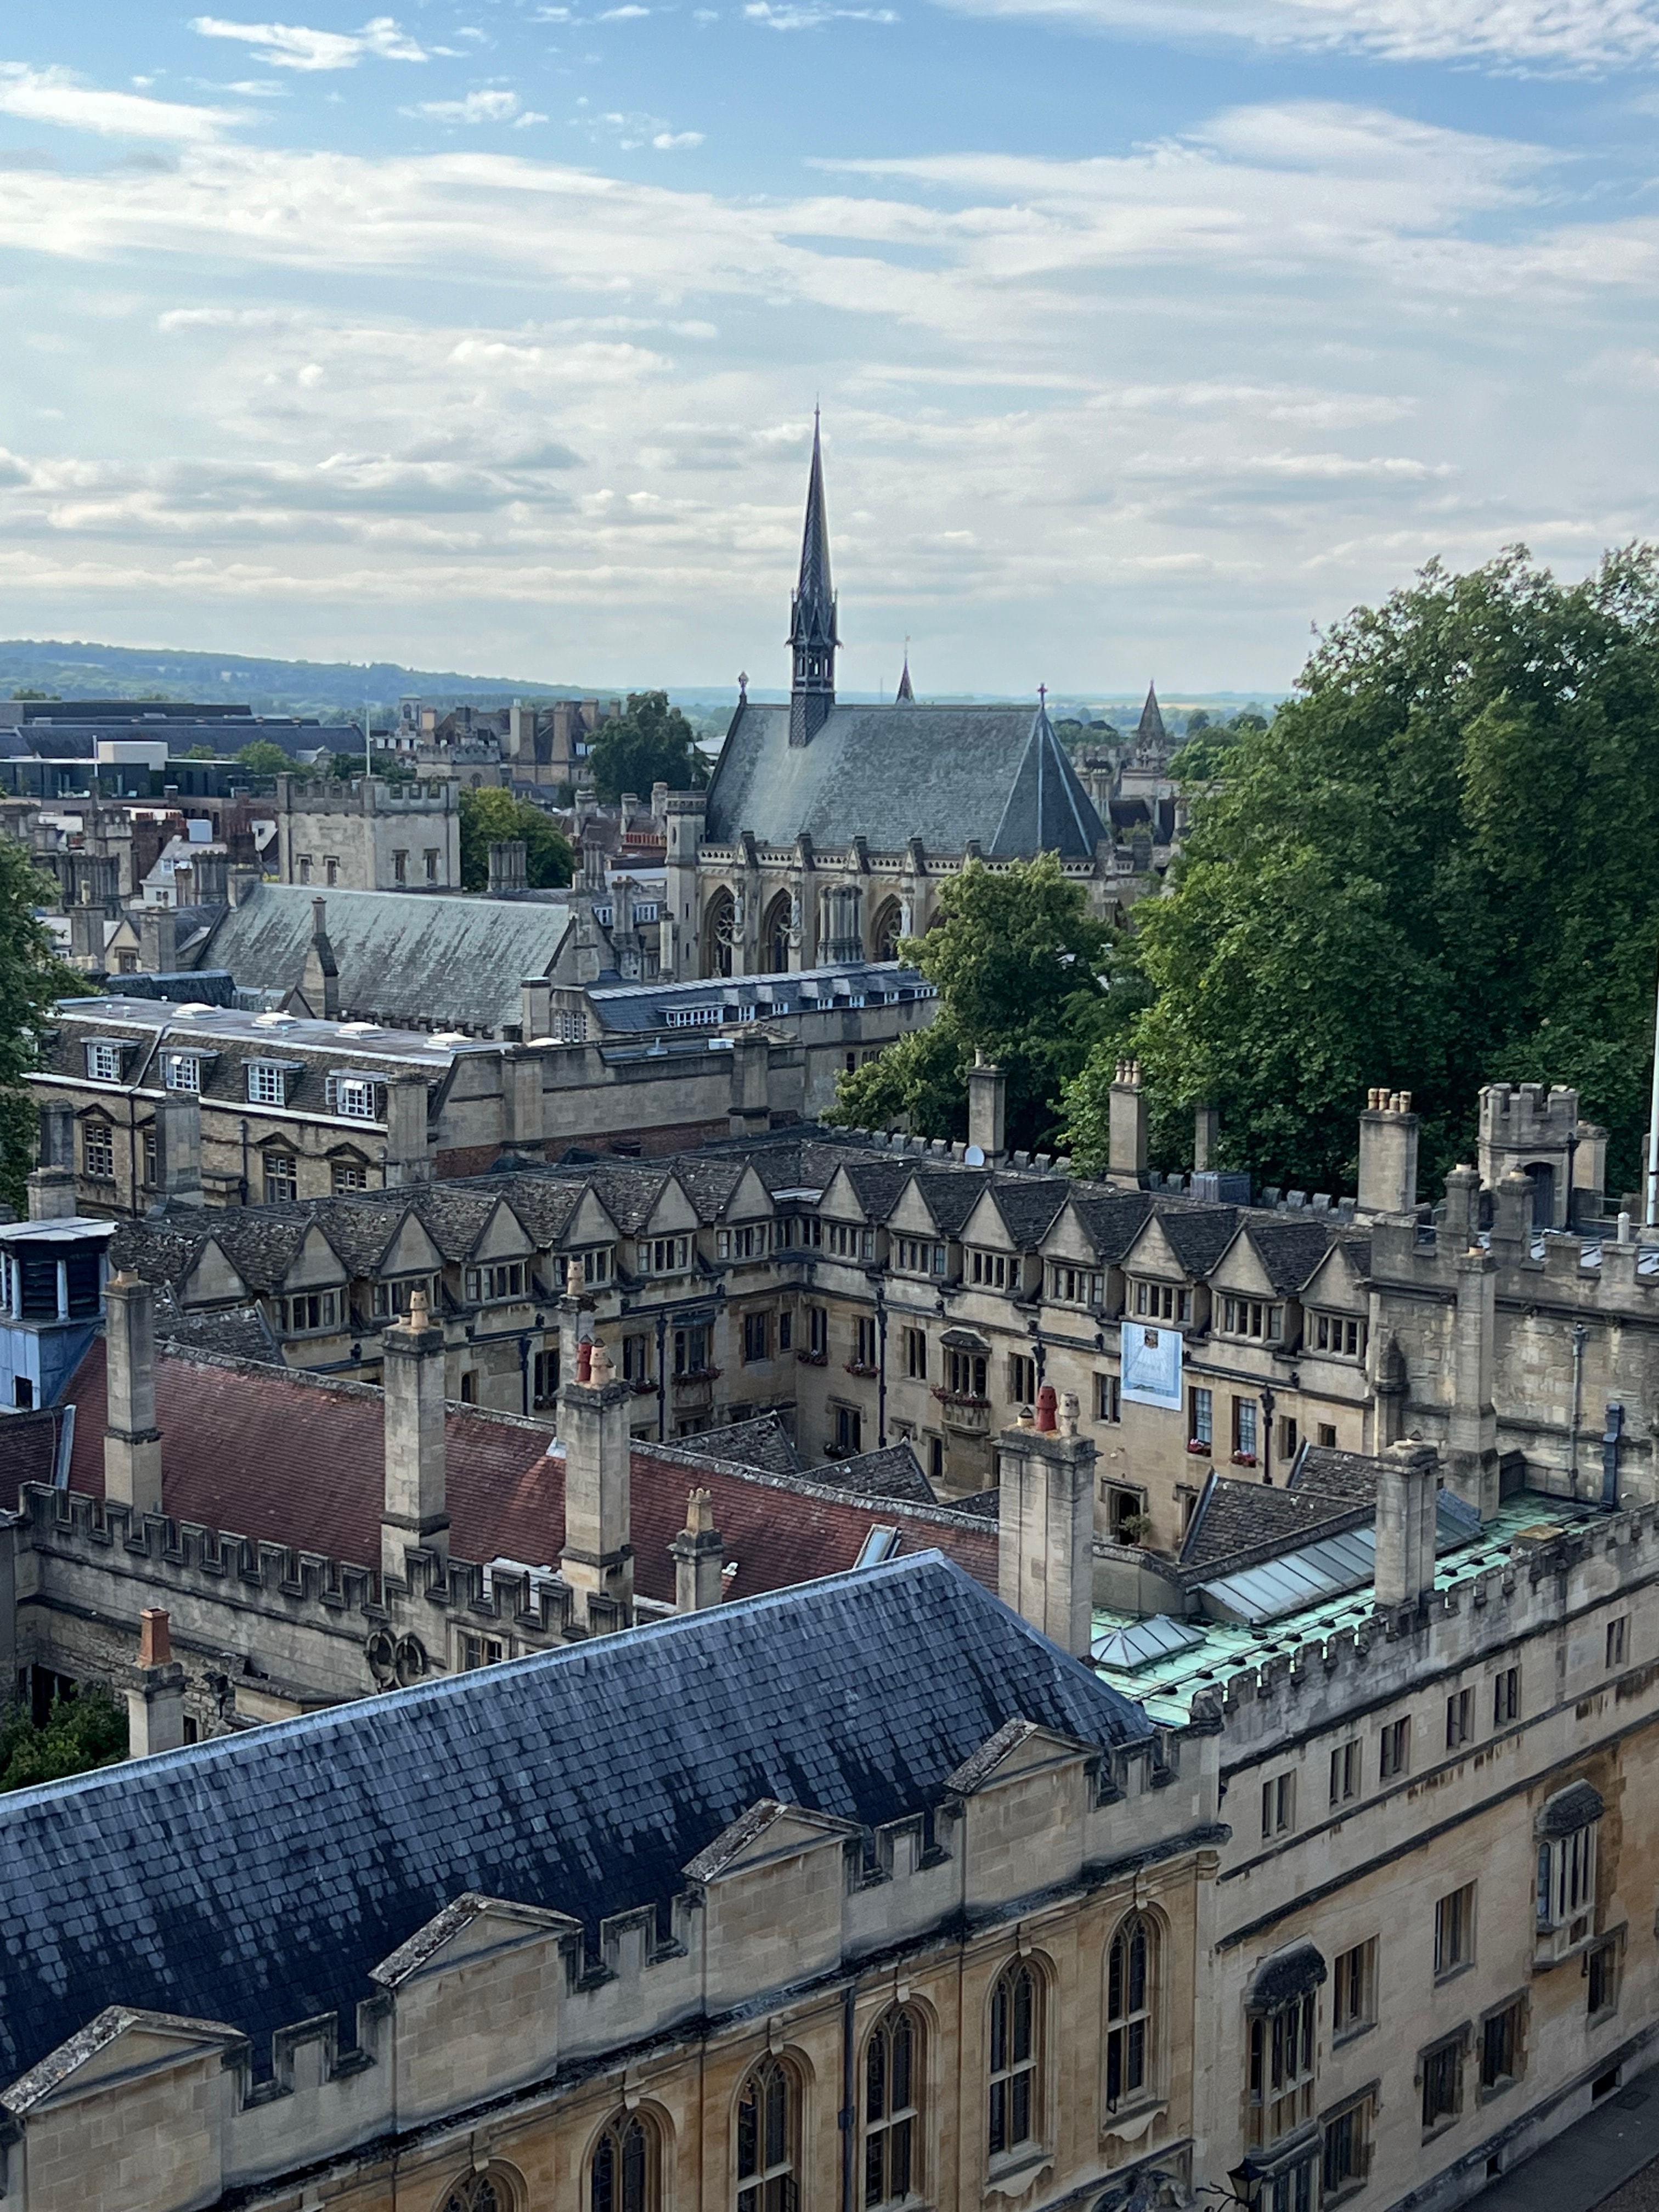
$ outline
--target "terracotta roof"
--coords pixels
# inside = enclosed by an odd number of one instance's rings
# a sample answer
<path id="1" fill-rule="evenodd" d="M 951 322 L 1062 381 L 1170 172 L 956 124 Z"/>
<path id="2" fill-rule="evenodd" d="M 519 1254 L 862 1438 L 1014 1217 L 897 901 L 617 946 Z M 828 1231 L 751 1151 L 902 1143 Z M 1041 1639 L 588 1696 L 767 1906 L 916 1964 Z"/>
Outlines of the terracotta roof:
<path id="1" fill-rule="evenodd" d="M 365 1566 L 379 1562 L 383 1465 L 381 1395 L 377 1389 L 234 1359 L 162 1352 L 156 1363 L 157 1422 L 162 1432 L 163 1502 L 170 1516 Z M 902 1525 L 904 1552 L 938 1547 L 989 1589 L 997 1587 L 997 1534 L 945 1511 L 884 1498 L 860 1500 L 794 1475 L 784 1481 L 674 1448 L 634 1445 L 632 1512 L 636 1586 L 641 1596 L 672 1602 L 675 1577 L 668 1546 L 684 1524 L 688 1492 L 707 1487 L 728 1561 L 737 1561 L 732 1593 L 750 1596 L 853 1567 L 872 1525 Z M 554 1568 L 564 1540 L 564 1464 L 545 1450 L 552 1437 L 547 1425 L 452 1403 L 447 1418 L 447 1492 L 453 1554 L 478 1564 L 500 1557 Z M 102 1437 L 106 1417 L 103 1340 L 91 1347 L 66 1395 L 77 1407 L 70 1487 L 93 1497 L 103 1496 Z M 15 1505 L 17 1481 L 40 1477 L 4 1468 L 0 1504 Z"/>

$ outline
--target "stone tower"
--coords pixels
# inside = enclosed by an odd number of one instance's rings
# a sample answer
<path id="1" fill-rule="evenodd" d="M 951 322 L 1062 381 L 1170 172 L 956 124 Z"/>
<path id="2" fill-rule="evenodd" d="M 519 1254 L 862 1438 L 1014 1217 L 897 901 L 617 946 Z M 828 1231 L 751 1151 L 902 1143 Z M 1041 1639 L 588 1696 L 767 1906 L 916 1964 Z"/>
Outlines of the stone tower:
<path id="1" fill-rule="evenodd" d="M 824 722 L 835 704 L 835 656 L 838 643 L 836 601 L 832 584 L 817 412 L 815 409 L 814 436 L 799 584 L 793 596 L 790 640 L 793 659 L 789 744 L 806 746 Z"/>

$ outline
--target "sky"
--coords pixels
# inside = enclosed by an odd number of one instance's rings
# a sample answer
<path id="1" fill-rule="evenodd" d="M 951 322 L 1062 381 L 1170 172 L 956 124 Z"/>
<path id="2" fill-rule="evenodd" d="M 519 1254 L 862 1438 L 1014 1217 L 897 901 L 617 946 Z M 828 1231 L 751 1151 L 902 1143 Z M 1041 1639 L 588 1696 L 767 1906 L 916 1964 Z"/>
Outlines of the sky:
<path id="1" fill-rule="evenodd" d="M 1659 0 L 412 0 L 394 15 L 309 0 L 283 21 L 120 0 L 9 0 L 0 40 L 0 634 L 422 665 L 563 683 L 781 685 L 814 405 L 821 404 L 846 690 L 892 687 L 907 640 L 920 692 L 1285 690 L 1320 630 L 1437 558 L 1464 568 L 1519 541 L 1565 576 L 1589 573 L 1604 546 L 1659 532 L 1654 418 L 1659 395 Z"/>

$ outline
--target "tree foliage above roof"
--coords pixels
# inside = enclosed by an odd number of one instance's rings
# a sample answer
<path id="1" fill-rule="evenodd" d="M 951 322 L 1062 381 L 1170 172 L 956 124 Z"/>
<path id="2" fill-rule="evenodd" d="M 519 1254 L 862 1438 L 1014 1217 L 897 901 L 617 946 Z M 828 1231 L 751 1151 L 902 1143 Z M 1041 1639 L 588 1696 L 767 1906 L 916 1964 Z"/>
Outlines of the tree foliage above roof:
<path id="1" fill-rule="evenodd" d="M 696 746 L 694 729 L 678 707 L 671 708 L 665 690 L 629 695 L 625 714 L 604 724 L 592 742 L 589 758 L 598 795 L 612 805 L 627 791 L 647 801 L 654 783 L 661 781 L 675 791 L 702 787 L 708 780 L 708 764 Z"/>
<path id="2" fill-rule="evenodd" d="M 1410 1090 L 1424 1118 L 1425 1175 L 1468 1155 L 1477 1091 L 1495 1079 L 1577 1085 L 1586 1115 L 1609 1125 L 1611 1188 L 1632 1183 L 1646 1116 L 1659 919 L 1659 548 L 1634 546 L 1608 553 L 1589 580 L 1563 585 L 1519 547 L 1467 575 L 1433 564 L 1379 607 L 1357 609 L 1320 645 L 1272 726 L 1237 731 L 1218 784 L 1193 796 L 1194 829 L 1175 870 L 1173 895 L 1136 909 L 1140 953 L 1156 1000 L 1138 1021 L 1135 1048 L 1165 1109 L 1209 1101 L 1220 1107 L 1224 1157 L 1270 1181 L 1325 1189 L 1352 1188 L 1358 1114 L 1370 1085 Z M 1101 1053 L 1067 1095 L 1073 1125 L 1111 1078 Z"/>
<path id="3" fill-rule="evenodd" d="M 26 848 L 9 840 L 0 840 L 0 1198 L 20 1212 L 25 1210 L 24 1179 L 34 1164 L 38 1109 L 22 1079 L 39 1061 L 39 1040 L 55 1000 L 86 990 L 82 979 L 62 963 L 52 931 L 36 915 L 37 907 L 58 903 L 58 885 L 32 868 Z"/>

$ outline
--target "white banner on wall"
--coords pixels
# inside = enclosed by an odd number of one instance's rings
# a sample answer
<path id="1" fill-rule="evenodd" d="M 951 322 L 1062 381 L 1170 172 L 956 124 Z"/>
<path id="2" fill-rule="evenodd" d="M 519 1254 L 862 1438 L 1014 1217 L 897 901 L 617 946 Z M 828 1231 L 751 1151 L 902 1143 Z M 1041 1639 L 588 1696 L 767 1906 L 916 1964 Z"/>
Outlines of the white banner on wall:
<path id="1" fill-rule="evenodd" d="M 1121 1398 L 1128 1401 L 1179 1412 L 1182 1404 L 1182 1332 L 1168 1327 L 1154 1327 L 1126 1320 L 1121 1325 Z"/>

